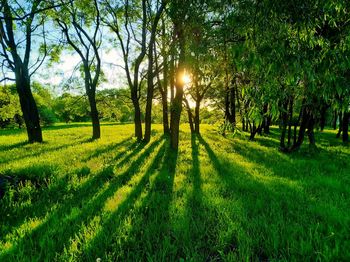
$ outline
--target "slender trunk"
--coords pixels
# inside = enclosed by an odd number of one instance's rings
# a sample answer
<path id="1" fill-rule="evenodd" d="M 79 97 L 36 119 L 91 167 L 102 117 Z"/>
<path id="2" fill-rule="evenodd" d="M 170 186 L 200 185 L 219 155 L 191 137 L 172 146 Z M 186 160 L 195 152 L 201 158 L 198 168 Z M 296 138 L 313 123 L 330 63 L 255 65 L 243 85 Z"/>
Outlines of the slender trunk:
<path id="1" fill-rule="evenodd" d="M 307 128 L 309 120 L 309 115 L 305 106 L 303 106 L 301 116 L 301 122 L 299 130 L 298 138 L 295 143 L 292 147 L 292 151 L 295 150 L 299 149 L 302 144 L 304 140 L 306 128 Z"/>
<path id="2" fill-rule="evenodd" d="M 314 130 L 315 120 L 313 116 L 310 116 L 309 121 L 308 130 L 307 132 L 309 140 L 309 147 L 315 149 L 316 147 L 316 143 L 315 139 Z"/>
<path id="3" fill-rule="evenodd" d="M 337 111 L 334 111 L 333 120 L 332 126 L 335 131 L 337 127 L 337 123 L 338 115 Z"/>
<path id="4" fill-rule="evenodd" d="M 171 109 L 171 123 L 170 121 L 171 129 L 171 147 L 176 150 L 178 149 L 179 137 L 179 129 L 181 114 L 182 108 L 183 90 L 183 86 L 177 84 L 176 87 L 176 95 L 175 95 Z"/>
<path id="5" fill-rule="evenodd" d="M 343 124 L 342 122 L 343 126 L 343 134 L 342 139 L 344 143 L 348 143 L 349 141 L 349 136 L 348 132 L 349 128 L 349 123 L 350 113 L 348 112 L 346 113 L 344 113 Z"/>
<path id="6" fill-rule="evenodd" d="M 137 97 L 133 97 L 132 100 L 134 108 L 134 116 L 135 132 L 135 136 L 137 139 L 137 141 L 141 141 L 142 139 L 142 128 L 141 113 L 139 101 Z"/>
<path id="7" fill-rule="evenodd" d="M 174 90 L 175 84 L 175 54 L 174 56 L 173 46 L 171 50 L 172 50 L 170 62 L 170 66 L 169 70 L 170 72 L 169 76 L 170 80 L 170 101 L 172 105 L 174 98 L 175 94 Z"/>
<path id="8" fill-rule="evenodd" d="M 328 107 L 329 106 L 323 105 L 321 108 L 320 124 L 320 128 L 322 132 L 323 131 L 325 127 L 326 123 L 326 115 Z"/>
<path id="9" fill-rule="evenodd" d="M 90 92 L 89 94 L 88 92 L 88 97 L 90 108 L 90 112 L 92 123 L 93 128 L 93 132 L 92 139 L 99 139 L 101 135 L 100 129 L 100 125 L 99 116 L 96 104 L 95 94 L 94 92 Z"/>
<path id="10" fill-rule="evenodd" d="M 144 139 L 145 143 L 150 141 L 151 133 L 152 111 L 152 104 L 154 89 L 154 84 L 153 80 L 154 76 L 153 63 L 154 59 L 156 59 L 153 53 L 153 50 L 155 50 L 156 28 L 157 30 L 158 23 L 165 6 L 165 2 L 163 2 L 157 12 L 152 24 L 150 40 L 149 39 L 148 54 L 148 60 L 147 83 L 147 99 L 146 103 L 145 122 L 145 135 Z"/>
<path id="11" fill-rule="evenodd" d="M 230 97 L 228 84 L 226 84 L 225 91 L 225 119 L 229 121 L 229 123 L 231 118 L 230 111 Z"/>
<path id="12" fill-rule="evenodd" d="M 199 98 L 196 102 L 195 109 L 194 124 L 195 122 L 195 132 L 196 134 L 200 134 L 200 101 Z"/>
<path id="13" fill-rule="evenodd" d="M 291 142 L 292 130 L 293 114 L 293 107 L 294 101 L 293 97 L 290 97 L 289 104 L 289 117 L 288 134 L 288 146 L 290 146 Z"/>
<path id="14" fill-rule="evenodd" d="M 343 114 L 341 111 L 339 114 L 339 128 L 338 132 L 336 136 L 336 138 L 339 138 L 341 134 L 343 127 Z"/>
<path id="15" fill-rule="evenodd" d="M 179 46 L 179 58 L 177 70 L 176 75 L 176 82 L 175 84 L 176 92 L 171 108 L 171 133 L 170 140 L 171 148 L 177 151 L 179 142 L 179 128 L 182 108 L 182 104 L 184 91 L 184 83 L 181 76 L 185 71 L 185 43 L 184 26 L 183 22 L 176 21 L 175 24 L 174 32 L 176 32 Z"/>
<path id="16" fill-rule="evenodd" d="M 235 99 L 236 92 L 234 84 L 233 85 L 230 89 L 229 107 L 230 109 L 230 124 L 231 122 L 232 126 L 235 126 L 236 122 L 236 103 L 235 105 L 236 97 Z"/>
<path id="17" fill-rule="evenodd" d="M 167 94 L 167 90 L 165 90 L 162 95 L 162 99 L 163 115 L 163 132 L 165 135 L 170 134 L 169 124 L 168 113 L 168 107 Z"/>
<path id="18" fill-rule="evenodd" d="M 38 110 L 33 96 L 31 91 L 30 84 L 30 79 L 28 74 L 23 75 L 23 73 L 16 72 L 16 86 L 19 97 L 22 112 L 27 131 L 28 139 L 29 143 L 39 142 L 43 141 L 42 137 L 42 133 L 40 125 L 40 120 Z M 28 71 L 23 69 L 22 69 L 22 71 Z"/>
<path id="19" fill-rule="evenodd" d="M 152 56 L 153 51 L 151 45 L 149 48 L 149 54 L 150 54 L 148 58 L 149 62 L 148 70 L 147 83 L 147 95 L 146 102 L 145 123 L 145 132 L 144 139 L 145 143 L 150 141 L 151 133 L 152 110 L 152 105 L 154 89 L 153 80 L 153 54 Z"/>
<path id="20" fill-rule="evenodd" d="M 251 126 L 250 124 L 250 138 L 249 138 L 251 141 L 254 140 L 257 130 L 255 123 L 255 122 L 254 120 Z"/>
<path id="21" fill-rule="evenodd" d="M 271 119 L 269 115 L 268 114 L 268 104 L 264 104 L 263 112 L 264 114 L 264 118 L 262 127 L 264 131 L 265 134 L 269 134 L 270 133 L 270 129 Z"/>
<path id="22" fill-rule="evenodd" d="M 283 104 L 282 112 L 281 117 L 281 124 L 282 128 L 280 140 L 280 147 L 283 151 L 285 148 L 285 138 L 287 125 L 288 117 L 288 112 L 287 114 L 288 106 L 288 100 L 286 100 Z"/>
<path id="23" fill-rule="evenodd" d="M 163 89 L 162 96 L 163 116 L 163 130 L 164 134 L 170 134 L 169 124 L 168 113 L 168 58 L 166 54 L 165 53 L 163 64 L 164 62 L 163 77 Z"/>
<path id="24" fill-rule="evenodd" d="M 193 122 L 193 117 L 189 103 L 187 99 L 185 97 L 184 100 L 186 106 L 186 110 L 188 114 L 188 117 L 189 123 L 191 134 L 194 134 L 195 132 L 195 130 Z"/>

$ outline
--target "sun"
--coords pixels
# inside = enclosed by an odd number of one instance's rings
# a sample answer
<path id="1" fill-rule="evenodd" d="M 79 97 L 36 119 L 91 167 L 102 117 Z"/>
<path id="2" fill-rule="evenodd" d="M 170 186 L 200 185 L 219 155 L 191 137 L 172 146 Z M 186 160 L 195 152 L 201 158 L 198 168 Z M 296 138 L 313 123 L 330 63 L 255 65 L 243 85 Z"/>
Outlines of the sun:
<path id="1" fill-rule="evenodd" d="M 185 86 L 190 84 L 191 82 L 191 78 L 189 74 L 185 72 L 182 74 L 181 80 L 183 81 L 183 82 Z"/>

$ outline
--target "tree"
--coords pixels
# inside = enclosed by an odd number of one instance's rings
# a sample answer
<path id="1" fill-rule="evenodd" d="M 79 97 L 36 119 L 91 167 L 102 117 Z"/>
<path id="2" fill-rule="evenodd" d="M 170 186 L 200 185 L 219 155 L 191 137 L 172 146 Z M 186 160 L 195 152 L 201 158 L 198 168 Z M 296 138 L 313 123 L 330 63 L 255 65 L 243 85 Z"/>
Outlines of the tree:
<path id="1" fill-rule="evenodd" d="M 158 58 L 154 57 L 155 44 L 156 40 L 156 35 L 158 23 L 165 8 L 168 1 L 162 0 L 158 8 L 158 2 L 157 0 L 156 12 L 153 19 L 149 19 L 152 23 L 150 33 L 150 37 L 148 45 L 148 58 L 147 81 L 147 99 L 146 103 L 145 122 L 145 130 L 144 141 L 149 142 L 151 134 L 152 110 L 152 105 L 154 89 L 154 82 L 153 80 L 156 74 L 154 71 L 154 60 Z M 154 15 L 150 14 L 148 15 L 151 17 Z M 151 9 L 153 8 L 148 8 Z"/>
<path id="2" fill-rule="evenodd" d="M 141 79 L 140 81 L 141 66 L 147 51 L 147 26 L 148 22 L 147 15 L 147 0 L 141 0 L 141 7 L 138 1 L 127 0 L 122 3 L 116 1 L 106 0 L 101 1 L 104 13 L 102 21 L 105 25 L 109 27 L 111 31 L 115 33 L 122 52 L 124 65 L 123 68 L 126 74 L 127 81 L 130 89 L 131 98 L 134 108 L 135 137 L 140 141 L 142 138 L 142 127 L 140 101 L 141 89 Z"/>
<path id="3" fill-rule="evenodd" d="M 75 51 L 80 56 L 82 63 L 82 69 L 84 80 L 86 94 L 88 98 L 93 129 L 92 139 L 97 139 L 101 137 L 99 115 L 96 103 L 96 91 L 101 72 L 101 61 L 99 53 L 99 49 L 101 45 L 100 18 L 100 12 L 97 0 L 89 1 L 71 2 L 58 9 L 56 9 L 55 20 L 65 36 L 67 42 Z"/>
<path id="4" fill-rule="evenodd" d="M 0 55 L 3 59 L 2 63 L 2 67 L 7 67 L 14 75 L 14 79 L 7 76 L 3 79 L 15 80 L 17 92 L 19 96 L 20 104 L 27 130 L 28 140 L 30 143 L 37 142 L 42 142 L 42 133 L 40 125 L 38 109 L 33 96 L 31 88 L 31 76 L 39 69 L 48 53 L 46 42 L 46 33 L 44 25 L 45 17 L 42 13 L 52 7 L 46 5 L 45 1 L 39 0 L 35 0 L 25 3 L 20 3 L 16 1 L 12 3 L 7 0 L 0 1 L 0 21 L 0 42 L 1 48 Z M 34 46 L 32 46 L 33 36 L 40 28 L 42 28 L 41 36 L 42 44 L 39 48 L 41 53 L 33 63 L 31 57 Z"/>

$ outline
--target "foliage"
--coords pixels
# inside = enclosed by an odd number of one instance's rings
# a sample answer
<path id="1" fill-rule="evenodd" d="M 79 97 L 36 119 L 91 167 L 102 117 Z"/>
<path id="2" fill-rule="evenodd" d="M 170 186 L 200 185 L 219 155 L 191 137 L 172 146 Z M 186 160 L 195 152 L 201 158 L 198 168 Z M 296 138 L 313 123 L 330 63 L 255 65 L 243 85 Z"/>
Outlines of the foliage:
<path id="1" fill-rule="evenodd" d="M 22 123 L 20 121 L 21 115 L 21 111 L 18 97 L 16 94 L 15 86 L 0 86 L 0 127 L 3 128 L 7 126 L 8 125 L 13 124 L 17 121 L 18 123 Z"/>

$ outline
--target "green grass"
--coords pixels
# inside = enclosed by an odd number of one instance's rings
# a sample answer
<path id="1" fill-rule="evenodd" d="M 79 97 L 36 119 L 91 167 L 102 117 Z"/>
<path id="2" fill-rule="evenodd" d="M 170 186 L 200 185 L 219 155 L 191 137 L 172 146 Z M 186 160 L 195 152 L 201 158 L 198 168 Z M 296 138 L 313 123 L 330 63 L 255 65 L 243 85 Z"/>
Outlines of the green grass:
<path id="1" fill-rule="evenodd" d="M 0 131 L 0 175 L 12 176 L 14 186 L 8 187 L 5 195 L 0 201 L 0 261 L 95 261 L 100 258 L 104 261 L 234 261 L 278 260 L 307 261 L 311 260 L 334 261 L 350 260 L 350 149 L 334 138 L 336 132 L 328 130 L 317 134 L 319 153 L 309 153 L 306 144 L 299 152 L 288 155 L 278 152 L 278 130 L 274 129 L 270 137 L 258 137 L 253 143 L 241 134 L 229 139 L 218 135 L 214 128 L 203 125 L 202 136 L 191 136 L 186 126 L 182 127 L 179 153 L 169 150 L 167 138 L 161 135 L 161 126 L 156 124 L 152 140 L 149 144 L 137 143 L 132 137 L 133 125 L 102 125 L 102 139 L 93 142 L 89 141 L 91 126 L 84 124 L 54 126 L 43 130 L 45 144 L 25 144 L 26 134 L 22 131 Z"/>

